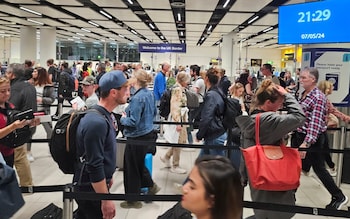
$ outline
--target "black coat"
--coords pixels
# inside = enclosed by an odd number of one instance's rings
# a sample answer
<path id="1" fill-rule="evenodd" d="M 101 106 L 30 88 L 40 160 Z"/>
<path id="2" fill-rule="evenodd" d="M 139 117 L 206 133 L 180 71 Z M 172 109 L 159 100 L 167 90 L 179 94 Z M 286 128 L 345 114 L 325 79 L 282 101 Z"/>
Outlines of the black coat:
<path id="1" fill-rule="evenodd" d="M 36 93 L 35 87 L 23 78 L 16 78 L 11 80 L 11 94 L 9 102 L 13 104 L 14 104 L 16 110 L 23 111 L 29 109 L 33 109 L 33 112 L 37 112 L 37 108 Z"/>

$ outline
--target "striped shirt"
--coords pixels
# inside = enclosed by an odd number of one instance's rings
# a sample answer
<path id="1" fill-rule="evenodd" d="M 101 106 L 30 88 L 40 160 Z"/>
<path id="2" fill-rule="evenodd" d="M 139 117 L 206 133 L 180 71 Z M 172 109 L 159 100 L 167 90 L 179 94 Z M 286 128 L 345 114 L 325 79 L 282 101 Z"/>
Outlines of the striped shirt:
<path id="1" fill-rule="evenodd" d="M 312 144 L 316 142 L 318 138 L 318 135 L 326 131 L 327 127 L 326 121 L 327 107 L 327 100 L 325 95 L 316 87 L 312 91 L 307 94 L 305 98 L 303 98 L 299 101 L 304 111 L 306 118 L 304 125 L 298 128 L 297 131 L 306 134 L 304 141 Z"/>

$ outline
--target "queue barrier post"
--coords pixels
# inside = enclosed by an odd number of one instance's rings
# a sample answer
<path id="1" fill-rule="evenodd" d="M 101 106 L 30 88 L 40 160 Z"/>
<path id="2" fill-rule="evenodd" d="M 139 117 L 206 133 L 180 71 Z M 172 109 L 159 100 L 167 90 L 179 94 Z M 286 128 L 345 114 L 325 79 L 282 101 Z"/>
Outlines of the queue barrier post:
<path id="1" fill-rule="evenodd" d="M 342 153 L 340 153 L 338 157 L 338 163 L 336 181 L 336 185 L 339 187 L 341 183 L 341 177 L 342 173 L 343 163 L 344 154 Z M 341 133 L 340 138 L 340 150 L 344 151 L 346 140 L 346 127 L 344 126 L 342 126 L 340 132 Z"/>
<path id="2" fill-rule="evenodd" d="M 65 198 L 64 197 L 63 204 L 63 219 L 73 219 L 73 199 Z M 65 189 L 64 187 L 64 192 L 69 192 L 67 193 L 73 192 L 73 187 L 70 183 L 69 185 L 66 185 Z"/>

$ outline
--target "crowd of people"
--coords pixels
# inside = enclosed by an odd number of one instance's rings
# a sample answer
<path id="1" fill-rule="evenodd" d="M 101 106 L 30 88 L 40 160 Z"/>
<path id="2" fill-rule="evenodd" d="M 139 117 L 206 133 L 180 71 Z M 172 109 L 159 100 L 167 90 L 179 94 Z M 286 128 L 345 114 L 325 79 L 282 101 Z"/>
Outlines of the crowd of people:
<path id="1" fill-rule="evenodd" d="M 77 131 L 77 152 L 86 161 L 76 169 L 73 180 L 76 186 L 76 191 L 86 191 L 100 193 L 108 193 L 113 181 L 112 176 L 116 168 L 116 136 L 120 130 L 127 140 L 124 157 L 124 194 L 139 195 L 142 188 L 148 188 L 148 194 L 157 194 L 161 189 L 153 180 L 144 162 L 146 154 L 155 147 L 158 136 L 163 136 L 166 142 L 184 144 L 196 142 L 211 146 L 231 145 L 245 148 L 255 146 L 255 115 L 261 112 L 261 143 L 278 145 L 288 134 L 292 135 L 291 146 L 297 148 L 308 148 L 320 151 L 330 147 L 326 132 L 328 124 L 335 116 L 346 122 L 350 122 L 350 117 L 338 111 L 326 97 L 332 92 L 332 84 L 326 80 L 318 83 L 319 74 L 316 68 L 307 68 L 300 70 L 300 74 L 294 81 L 289 70 L 278 77 L 273 74 L 273 67 L 269 64 L 264 64 L 260 70 L 265 77 L 260 83 L 248 70 L 244 70 L 237 79 L 231 82 L 222 68 L 214 67 L 202 71 L 198 64 L 172 70 L 169 63 L 162 63 L 155 76 L 144 70 L 140 64 L 128 65 L 116 62 L 112 65 L 108 61 L 97 64 L 96 71 L 92 71 L 92 62 L 75 63 L 71 67 L 65 61 L 57 67 L 52 59 L 48 59 L 47 67 L 35 67 L 34 62 L 28 60 L 23 64 L 10 64 L 5 71 L 5 77 L 0 78 L 0 137 L 16 129 L 28 124 L 28 121 L 16 121 L 10 125 L 6 123 L 7 110 L 13 108 L 20 110 L 31 109 L 35 112 L 42 112 L 46 115 L 51 115 L 50 108 L 56 98 L 58 103 L 57 110 L 52 116 L 55 121 L 62 114 L 64 101 L 72 102 L 72 108 L 81 110 L 92 109 L 80 121 Z M 183 169 L 180 164 L 181 148 L 172 146 L 160 156 L 161 162 L 174 174 L 185 174 L 189 172 L 189 176 L 182 187 L 183 192 L 182 207 L 196 214 L 197 218 L 242 218 L 243 187 L 249 185 L 252 201 L 295 205 L 295 190 L 281 191 L 262 191 L 251 187 L 244 161 L 238 149 L 230 152 L 213 148 L 200 150 L 197 160 L 192 170 Z M 336 169 L 329 154 L 308 152 L 304 150 L 300 152 L 304 172 L 308 172 L 312 168 L 332 197 L 328 209 L 339 209 L 348 202 L 348 198 L 336 185 L 331 175 Z M 15 166 L 22 186 L 33 186 L 29 161 L 34 162 L 30 141 L 25 145 L 12 149 L 0 144 L 0 151 L 10 166 Z M 77 200 L 78 205 L 77 218 L 113 218 L 115 214 L 115 206 L 111 200 L 94 201 L 86 200 Z M 228 130 L 224 127 L 225 98 L 236 98 L 241 106 L 242 115 L 237 117 L 237 126 Z M 161 118 L 157 108 L 163 95 L 167 89 L 171 89 L 170 112 L 168 118 Z M 254 210 L 255 218 L 291 218 L 295 214 L 263 210 Z M 129 199 L 119 205 L 123 208 L 142 208 L 142 202 L 133 199 Z M 193 110 L 188 107 L 188 92 L 193 92 L 198 99 L 199 108 Z M 52 122 L 41 122 L 49 140 L 52 134 Z M 152 122 L 165 120 L 178 123 L 174 125 L 164 125 L 164 130 Z M 71 101 L 78 97 L 84 100 L 84 106 L 79 108 L 77 102 Z M 38 120 L 29 121 L 33 135 Z M 325 168 L 325 160 L 329 166 L 331 173 Z M 147 146 L 141 147 L 138 142 L 145 142 Z M 287 113 L 276 113 L 282 108 Z M 119 113 L 115 113 L 119 107 L 123 109 Z"/>

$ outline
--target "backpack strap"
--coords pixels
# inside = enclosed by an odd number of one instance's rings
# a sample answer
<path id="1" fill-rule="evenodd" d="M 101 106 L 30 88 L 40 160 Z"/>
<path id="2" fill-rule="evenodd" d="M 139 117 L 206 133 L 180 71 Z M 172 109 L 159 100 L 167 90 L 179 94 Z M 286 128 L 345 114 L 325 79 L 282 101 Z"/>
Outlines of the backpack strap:
<path id="1" fill-rule="evenodd" d="M 83 155 L 78 157 L 77 159 L 82 165 L 82 166 L 81 170 L 79 174 L 79 178 L 77 183 L 78 187 L 80 185 L 85 185 L 81 183 L 82 176 L 84 172 L 86 164 L 85 155 L 86 157 L 86 152 L 84 151 Z M 90 112 L 93 112 L 100 115 L 104 117 L 104 118 L 107 123 L 107 131 L 106 140 L 109 134 L 109 127 L 110 123 L 108 119 L 100 110 L 93 108 L 91 109 L 87 109 L 89 110 L 85 111 L 85 115 Z"/>

